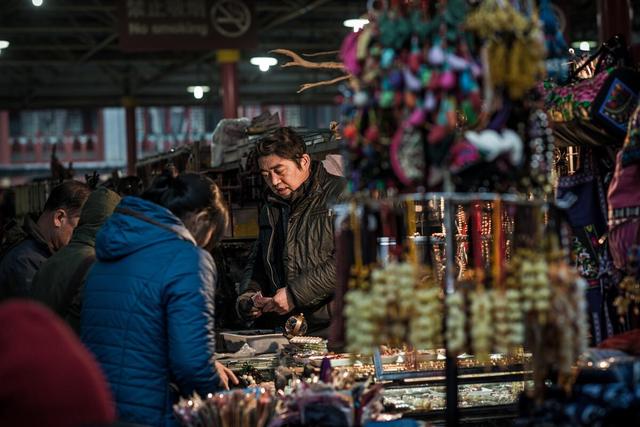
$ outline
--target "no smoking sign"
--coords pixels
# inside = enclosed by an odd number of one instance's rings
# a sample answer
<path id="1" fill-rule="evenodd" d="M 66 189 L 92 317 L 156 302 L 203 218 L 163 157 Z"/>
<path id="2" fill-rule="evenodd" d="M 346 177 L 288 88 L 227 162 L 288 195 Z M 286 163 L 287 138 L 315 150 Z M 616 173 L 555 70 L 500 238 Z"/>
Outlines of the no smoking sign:
<path id="1" fill-rule="evenodd" d="M 243 0 L 219 0 L 213 6 L 211 10 L 211 22 L 213 27 L 219 34 L 229 38 L 235 38 L 243 36 L 250 29 L 252 16 L 250 10 Z"/>

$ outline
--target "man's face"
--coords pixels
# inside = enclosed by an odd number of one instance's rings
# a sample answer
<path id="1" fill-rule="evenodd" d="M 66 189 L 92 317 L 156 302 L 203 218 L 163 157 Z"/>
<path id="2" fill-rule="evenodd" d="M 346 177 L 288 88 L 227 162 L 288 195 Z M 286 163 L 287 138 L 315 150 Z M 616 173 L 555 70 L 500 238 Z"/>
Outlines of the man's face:
<path id="1" fill-rule="evenodd" d="M 276 155 L 272 155 L 261 157 L 258 160 L 261 175 L 271 190 L 280 197 L 287 199 L 291 197 L 292 193 L 298 189 L 309 177 L 311 160 L 306 153 L 300 160 L 300 167 L 292 160 L 285 159 Z"/>
<path id="2" fill-rule="evenodd" d="M 52 238 L 52 242 L 55 250 L 57 251 L 68 244 L 72 236 L 74 230 L 78 224 L 79 220 L 79 213 L 74 214 L 64 209 L 57 209 L 54 214 L 54 232 Z"/>

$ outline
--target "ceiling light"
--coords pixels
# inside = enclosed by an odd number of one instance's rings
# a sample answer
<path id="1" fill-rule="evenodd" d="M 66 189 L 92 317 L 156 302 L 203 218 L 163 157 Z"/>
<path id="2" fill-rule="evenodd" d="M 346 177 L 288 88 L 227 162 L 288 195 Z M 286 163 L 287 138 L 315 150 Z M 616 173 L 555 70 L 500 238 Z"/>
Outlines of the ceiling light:
<path id="1" fill-rule="evenodd" d="M 571 44 L 572 47 L 583 52 L 588 52 L 598 46 L 598 43 L 594 41 L 576 41 Z"/>
<path id="2" fill-rule="evenodd" d="M 258 66 L 261 71 L 264 72 L 268 71 L 271 66 L 275 66 L 277 64 L 277 60 L 275 58 L 271 57 L 254 57 L 250 59 L 250 63 L 254 65 Z"/>
<path id="3" fill-rule="evenodd" d="M 342 22 L 345 27 L 353 28 L 353 32 L 357 32 L 363 28 L 363 27 L 369 23 L 369 20 L 365 19 L 349 19 Z"/>
<path id="4" fill-rule="evenodd" d="M 10 44 L 9 41 L 4 40 L 0 40 L 0 50 L 8 48 Z"/>
<path id="5" fill-rule="evenodd" d="M 32 0 L 32 4 L 37 7 L 38 7 L 42 6 L 43 2 L 43 0 Z"/>
<path id="6" fill-rule="evenodd" d="M 188 92 L 193 94 L 195 99 L 202 99 L 205 93 L 211 92 L 210 91 L 210 87 L 208 86 L 203 86 L 197 85 L 195 86 L 189 86 L 187 89 Z"/>

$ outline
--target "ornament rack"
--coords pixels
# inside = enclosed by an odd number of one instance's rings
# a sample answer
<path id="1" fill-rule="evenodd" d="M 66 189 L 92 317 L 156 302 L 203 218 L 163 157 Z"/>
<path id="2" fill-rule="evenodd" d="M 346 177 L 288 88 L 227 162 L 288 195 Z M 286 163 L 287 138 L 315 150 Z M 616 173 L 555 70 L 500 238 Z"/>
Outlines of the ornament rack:
<path id="1" fill-rule="evenodd" d="M 541 349 L 540 332 L 555 334 L 561 325 L 545 324 L 550 310 L 564 310 L 553 303 L 556 299 L 548 279 L 538 295 L 546 302 L 538 308 L 533 301 L 529 311 L 522 313 L 522 319 L 511 322 L 522 326 L 510 328 L 522 336 L 513 342 L 503 343 L 500 349 L 521 358 L 507 357 L 509 364 L 480 363 L 471 369 L 467 366 L 459 367 L 458 355 L 469 350 L 475 350 L 480 332 L 466 313 L 476 297 L 507 293 L 507 283 L 520 292 L 521 285 L 508 278 L 508 269 L 516 252 L 524 250 L 550 263 L 566 261 L 564 234 L 554 206 L 546 201 L 512 194 L 447 192 L 414 194 L 382 199 L 360 198 L 334 207 L 336 237 L 338 289 L 336 296 L 336 314 L 330 339 L 330 348 L 345 348 L 351 353 L 373 354 L 377 380 L 397 382 L 445 375 L 447 405 L 445 413 L 447 425 L 458 425 L 460 418 L 458 398 L 459 376 L 479 371 L 498 373 L 525 372 L 526 366 L 522 345 L 533 353 L 533 375 L 539 385 L 556 367 L 550 366 L 548 360 L 535 362 Z M 422 350 L 446 347 L 444 371 L 425 370 L 416 362 L 404 371 L 384 372 L 379 345 L 402 346 Z M 463 337 L 452 350 L 453 341 L 447 330 L 447 324 L 452 318 L 449 297 L 458 295 L 463 304 L 461 310 L 466 317 L 459 326 Z M 421 324 L 420 317 L 442 326 L 435 327 L 430 346 L 414 345 L 419 329 L 429 329 L 429 322 Z M 421 294 L 427 276 L 435 291 L 430 294 L 437 300 L 430 310 L 420 312 Z M 387 306 L 387 312 L 378 312 L 380 324 L 369 328 L 367 321 L 374 315 L 361 312 L 369 307 Z M 403 289 L 408 284 L 401 275 L 411 271 L 406 265 L 415 266 L 413 288 Z M 580 339 L 576 339 L 570 355 L 581 351 Z M 499 335 L 491 321 L 484 333 Z M 366 300 L 366 296 L 384 292 L 380 300 Z M 579 286 L 575 287 L 578 301 L 576 313 L 580 313 Z M 487 352 L 493 353 L 498 343 L 490 343 Z M 375 282 L 381 280 L 384 286 L 377 288 Z M 576 338 L 586 332 L 577 329 Z"/>

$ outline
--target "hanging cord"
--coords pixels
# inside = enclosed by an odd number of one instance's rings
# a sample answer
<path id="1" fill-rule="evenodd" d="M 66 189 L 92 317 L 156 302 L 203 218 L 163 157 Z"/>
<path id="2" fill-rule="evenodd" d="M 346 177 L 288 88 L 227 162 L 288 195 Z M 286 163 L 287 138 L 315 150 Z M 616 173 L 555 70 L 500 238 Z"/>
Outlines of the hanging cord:
<path id="1" fill-rule="evenodd" d="M 410 200 L 406 202 L 406 212 L 407 234 L 408 239 L 407 246 L 408 251 L 407 256 L 407 260 L 413 265 L 417 266 L 418 262 L 417 255 L 415 239 L 416 231 L 416 226 L 415 201 Z"/>
<path id="2" fill-rule="evenodd" d="M 495 289 L 504 290 L 503 283 L 503 262 L 504 258 L 503 241 L 502 209 L 502 202 L 499 197 L 494 201 L 493 210 L 493 258 L 492 269 L 493 281 Z"/>

